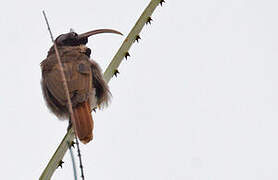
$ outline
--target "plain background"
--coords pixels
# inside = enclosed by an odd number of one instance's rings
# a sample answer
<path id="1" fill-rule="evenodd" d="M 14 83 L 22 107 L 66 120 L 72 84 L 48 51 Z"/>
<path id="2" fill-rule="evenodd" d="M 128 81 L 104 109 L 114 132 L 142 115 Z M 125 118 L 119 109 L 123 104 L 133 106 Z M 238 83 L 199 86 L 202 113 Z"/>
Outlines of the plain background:
<path id="1" fill-rule="evenodd" d="M 124 60 L 119 69 L 120 75 L 109 83 L 113 97 L 109 108 L 92 115 L 95 121 L 94 140 L 85 146 L 81 146 L 86 179 L 109 180 L 224 180 L 278 180 L 278 120 L 278 71 L 278 20 L 277 1 L 271 0 L 200 0 L 190 1 L 168 0 L 162 8 L 158 7 L 152 16 L 154 20 L 151 26 L 145 26 L 141 34 L 142 40 L 131 47 L 129 61 Z M 0 130 L 1 142 L 0 159 L 1 179 L 29 180 L 38 178 L 66 132 L 67 122 L 59 121 L 46 107 L 42 96 L 40 84 L 41 74 L 40 63 L 46 56 L 51 44 L 50 38 L 41 11 L 46 10 L 54 36 L 67 32 L 72 28 L 79 33 L 98 28 L 113 28 L 127 34 L 150 0 L 133 1 L 123 0 L 112 1 L 108 0 L 74 1 L 67 0 L 53 1 L 40 1 L 30 0 L 20 1 L 10 0 L 1 3 L 0 10 L 1 43 L 0 98 L 1 120 Z M 105 69 L 123 40 L 121 36 L 105 34 L 92 37 L 88 45 L 92 50 L 92 57 Z M 73 175 L 70 157 L 67 152 L 63 169 L 58 169 L 53 176 L 54 180 L 73 179 Z"/>

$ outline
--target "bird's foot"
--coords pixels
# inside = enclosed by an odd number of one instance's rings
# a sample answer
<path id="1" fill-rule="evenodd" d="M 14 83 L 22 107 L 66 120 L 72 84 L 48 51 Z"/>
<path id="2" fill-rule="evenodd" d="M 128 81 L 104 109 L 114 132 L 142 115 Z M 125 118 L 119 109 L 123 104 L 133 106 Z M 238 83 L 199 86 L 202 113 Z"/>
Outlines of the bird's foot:
<path id="1" fill-rule="evenodd" d="M 72 125 L 72 123 L 70 119 L 69 121 L 69 125 L 68 123 L 67 131 L 69 131 L 71 129 Z"/>

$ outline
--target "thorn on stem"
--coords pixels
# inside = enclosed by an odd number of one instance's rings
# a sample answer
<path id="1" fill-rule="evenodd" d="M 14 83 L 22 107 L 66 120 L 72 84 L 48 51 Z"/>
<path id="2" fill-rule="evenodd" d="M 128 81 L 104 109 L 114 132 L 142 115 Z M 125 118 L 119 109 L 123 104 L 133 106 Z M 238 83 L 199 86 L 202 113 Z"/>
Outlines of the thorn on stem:
<path id="1" fill-rule="evenodd" d="M 71 147 L 75 148 L 74 144 L 76 144 L 73 140 L 70 145 Z"/>
<path id="2" fill-rule="evenodd" d="M 62 164 L 64 163 L 61 159 L 58 164 L 57 168 L 60 167 L 62 168 Z"/>
<path id="3" fill-rule="evenodd" d="M 162 0 L 160 2 L 161 7 L 163 4 L 164 3 L 166 2 L 163 0 Z"/>
<path id="4" fill-rule="evenodd" d="M 126 60 L 128 56 L 129 58 L 130 56 L 131 55 L 127 52 L 126 51 L 125 58 Z"/>
<path id="5" fill-rule="evenodd" d="M 136 40 L 138 44 L 139 40 L 140 38 L 141 40 L 141 38 L 138 34 L 135 39 L 135 42 Z"/>
<path id="6" fill-rule="evenodd" d="M 117 77 L 117 76 L 119 73 L 120 72 L 116 69 L 114 72 L 114 76 Z"/>
<path id="7" fill-rule="evenodd" d="M 153 21 L 151 17 L 148 17 L 147 22 L 146 20 L 146 25 L 150 24 L 151 26 L 151 21 Z"/>

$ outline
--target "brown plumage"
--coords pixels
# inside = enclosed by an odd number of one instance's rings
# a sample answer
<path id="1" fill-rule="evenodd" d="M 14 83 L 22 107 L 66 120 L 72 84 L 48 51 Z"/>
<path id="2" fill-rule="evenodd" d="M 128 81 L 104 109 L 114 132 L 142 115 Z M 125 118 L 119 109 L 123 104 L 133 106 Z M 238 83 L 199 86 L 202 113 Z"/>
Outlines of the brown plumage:
<path id="1" fill-rule="evenodd" d="M 83 143 L 86 143 L 92 140 L 93 136 L 92 131 L 94 126 L 92 117 L 90 113 L 90 106 L 88 102 L 84 102 L 74 108 L 73 109 L 73 113 L 76 121 L 75 126 L 76 131 L 79 138 Z"/>
<path id="2" fill-rule="evenodd" d="M 56 40 L 56 44 L 58 45 L 58 49 L 63 66 L 73 108 L 75 122 L 73 123 L 75 126 L 74 128 L 79 139 L 84 143 L 88 143 L 93 137 L 93 120 L 91 114 L 91 109 L 97 105 L 101 108 L 108 103 L 110 95 L 109 89 L 102 76 L 101 70 L 97 63 L 89 59 L 91 50 L 84 45 L 87 43 L 87 38 L 90 34 L 80 35 L 69 33 L 59 36 Z M 69 114 L 67 106 L 67 100 L 63 85 L 58 62 L 53 47 L 51 47 L 49 51 L 46 59 L 41 62 L 42 75 L 42 79 L 41 83 L 44 97 L 48 107 L 59 119 L 69 118 Z M 84 37 L 84 35 L 89 35 Z"/>

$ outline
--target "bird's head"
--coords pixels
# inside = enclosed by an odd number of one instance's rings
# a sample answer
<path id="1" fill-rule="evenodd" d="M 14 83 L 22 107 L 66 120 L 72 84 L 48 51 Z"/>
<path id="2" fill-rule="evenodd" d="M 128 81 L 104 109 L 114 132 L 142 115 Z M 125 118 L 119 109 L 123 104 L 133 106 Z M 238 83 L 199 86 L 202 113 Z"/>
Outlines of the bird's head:
<path id="1" fill-rule="evenodd" d="M 123 35 L 120 32 L 112 29 L 97 29 L 99 30 L 95 30 L 87 32 L 82 34 L 78 34 L 75 32 L 71 32 L 64 34 L 62 34 L 56 38 L 55 42 L 57 46 L 76 46 L 83 45 L 87 44 L 88 40 L 88 37 L 98 34 L 103 33 L 111 33 Z"/>

